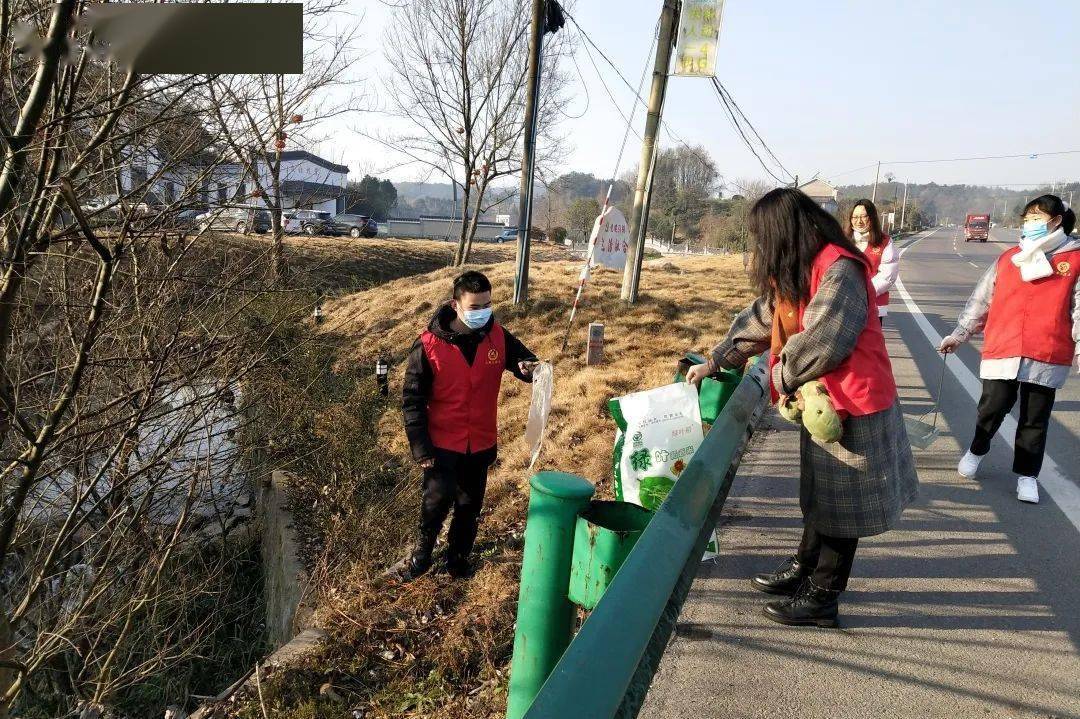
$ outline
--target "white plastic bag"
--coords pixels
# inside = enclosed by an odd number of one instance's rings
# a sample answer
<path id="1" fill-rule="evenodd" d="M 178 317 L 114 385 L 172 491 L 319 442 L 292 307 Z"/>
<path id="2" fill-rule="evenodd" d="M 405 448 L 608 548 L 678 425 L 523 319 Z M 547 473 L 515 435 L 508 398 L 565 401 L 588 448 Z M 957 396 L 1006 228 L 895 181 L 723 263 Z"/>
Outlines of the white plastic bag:
<path id="1" fill-rule="evenodd" d="M 525 433 L 525 440 L 530 449 L 530 469 L 536 461 L 539 455 L 551 406 L 553 387 L 553 369 L 551 363 L 541 362 L 533 369 L 532 382 L 532 398 Z"/>
<path id="2" fill-rule="evenodd" d="M 658 509 L 704 439 L 697 388 L 690 383 L 680 382 L 610 400 L 609 407 L 618 427 L 613 458 L 616 499 L 640 505 L 654 511 Z M 716 544 L 713 536 L 704 559 L 715 557 Z"/>

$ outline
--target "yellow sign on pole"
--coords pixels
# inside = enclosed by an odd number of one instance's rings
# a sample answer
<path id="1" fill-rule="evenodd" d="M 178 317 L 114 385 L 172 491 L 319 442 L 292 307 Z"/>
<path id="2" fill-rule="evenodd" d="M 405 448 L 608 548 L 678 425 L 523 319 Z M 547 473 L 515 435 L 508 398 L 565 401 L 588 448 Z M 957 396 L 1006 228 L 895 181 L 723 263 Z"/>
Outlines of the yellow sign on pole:
<path id="1" fill-rule="evenodd" d="M 678 76 L 713 77 L 716 73 L 716 51 L 721 24 L 724 0 L 683 0 L 679 25 L 679 32 L 676 47 L 675 70 L 674 74 Z"/>

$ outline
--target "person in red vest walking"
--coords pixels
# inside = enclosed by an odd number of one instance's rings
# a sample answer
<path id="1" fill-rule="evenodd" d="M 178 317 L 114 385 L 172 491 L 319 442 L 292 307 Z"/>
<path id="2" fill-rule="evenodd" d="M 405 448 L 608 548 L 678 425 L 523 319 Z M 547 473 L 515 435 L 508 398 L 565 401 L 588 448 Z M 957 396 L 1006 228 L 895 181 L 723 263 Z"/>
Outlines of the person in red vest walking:
<path id="1" fill-rule="evenodd" d="M 412 553 L 392 569 L 392 574 L 408 582 L 430 570 L 434 547 L 444 522 L 452 509 L 453 517 L 448 532 L 446 570 L 453 578 L 470 576 L 472 569 L 469 559 L 477 533 L 489 468 L 497 457 L 497 408 L 503 372 L 508 370 L 521 380 L 529 383 L 538 358 L 492 317 L 491 283 L 481 272 L 469 271 L 454 279 L 452 300 L 440 307 L 410 351 L 403 389 L 403 410 L 405 429 L 413 457 L 425 472 L 418 543 Z"/>
<path id="2" fill-rule="evenodd" d="M 847 235 L 870 262 L 872 281 L 876 295 L 877 313 L 881 322 L 888 313 L 889 292 L 895 284 L 899 274 L 899 255 L 889 235 L 883 231 L 877 209 L 874 203 L 868 199 L 859 199 L 853 207 L 847 225 Z"/>
<path id="3" fill-rule="evenodd" d="M 917 477 L 877 308 L 870 263 L 846 235 L 838 222 L 803 192 L 781 187 L 763 196 L 751 209 L 748 224 L 757 244 L 751 276 L 761 296 L 736 317 L 725 339 L 714 348 L 707 363 L 690 368 L 687 380 L 697 382 L 721 369 L 741 368 L 749 358 L 770 349 L 772 400 L 793 395 L 798 399 L 801 385 L 820 379 L 843 420 L 843 437 L 836 443 L 820 443 L 803 427 L 800 439 L 800 505 L 805 525 L 798 551 L 773 572 L 755 576 L 750 582 L 757 590 L 787 597 L 764 606 L 766 617 L 783 624 L 835 626 L 839 595 L 847 586 L 859 538 L 883 533 L 895 525 L 905 507 L 917 496 Z"/>
<path id="4" fill-rule="evenodd" d="M 1020 416 L 1015 437 L 1013 470 L 1017 475 L 1017 499 L 1034 504 L 1039 501 L 1037 478 L 1043 462 L 1048 427 L 1057 390 L 1063 386 L 1073 365 L 1080 365 L 1077 352 L 1080 339 L 1080 240 L 1070 236 L 1076 221 L 1075 214 L 1055 195 L 1045 194 L 1029 202 L 1023 209 L 1023 226 L 1019 245 L 1006 250 L 981 278 L 960 317 L 955 330 L 941 341 L 939 352 L 950 353 L 980 331 L 984 334 L 980 374 L 983 384 L 972 443 L 958 464 L 958 472 L 964 477 L 974 477 L 1000 425 L 1019 398 Z"/>

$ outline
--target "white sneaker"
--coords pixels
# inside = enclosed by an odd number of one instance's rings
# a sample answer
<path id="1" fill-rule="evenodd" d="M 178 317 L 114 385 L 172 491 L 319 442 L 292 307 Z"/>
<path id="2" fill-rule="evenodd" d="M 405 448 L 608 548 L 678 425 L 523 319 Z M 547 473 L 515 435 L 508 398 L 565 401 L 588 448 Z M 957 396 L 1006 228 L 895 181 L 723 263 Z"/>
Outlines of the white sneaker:
<path id="1" fill-rule="evenodd" d="M 1017 497 L 1019 501 L 1037 504 L 1039 501 L 1039 495 L 1037 481 L 1035 477 L 1022 476 L 1018 478 L 1017 487 Z"/>
<path id="2" fill-rule="evenodd" d="M 962 457 L 957 468 L 959 474 L 966 478 L 974 478 L 981 463 L 985 455 L 981 456 L 974 455 L 969 449 Z"/>

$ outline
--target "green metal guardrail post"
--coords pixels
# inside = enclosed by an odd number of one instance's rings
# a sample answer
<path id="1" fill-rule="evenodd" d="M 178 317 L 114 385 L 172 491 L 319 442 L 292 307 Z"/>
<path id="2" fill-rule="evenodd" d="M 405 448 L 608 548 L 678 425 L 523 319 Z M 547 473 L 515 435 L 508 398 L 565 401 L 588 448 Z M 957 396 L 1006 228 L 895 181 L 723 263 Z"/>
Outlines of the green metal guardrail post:
<path id="1" fill-rule="evenodd" d="M 518 610 L 507 707 L 507 719 L 521 719 L 548 676 L 563 654 L 571 639 L 575 609 L 568 597 L 568 592 L 574 532 L 578 514 L 586 508 L 594 492 L 593 485 L 580 477 L 562 472 L 541 472 L 532 478 L 521 573 Z"/>
<path id="2" fill-rule="evenodd" d="M 608 719 L 616 716 L 673 591 L 688 561 L 695 561 L 704 545 L 704 529 L 718 497 L 726 496 L 733 474 L 728 470 L 753 418 L 765 402 L 767 391 L 766 354 L 747 372 L 704 441 L 632 549 L 607 590 L 553 670 L 529 707 L 524 719 Z M 507 714 L 515 719 L 521 714 Z"/>

